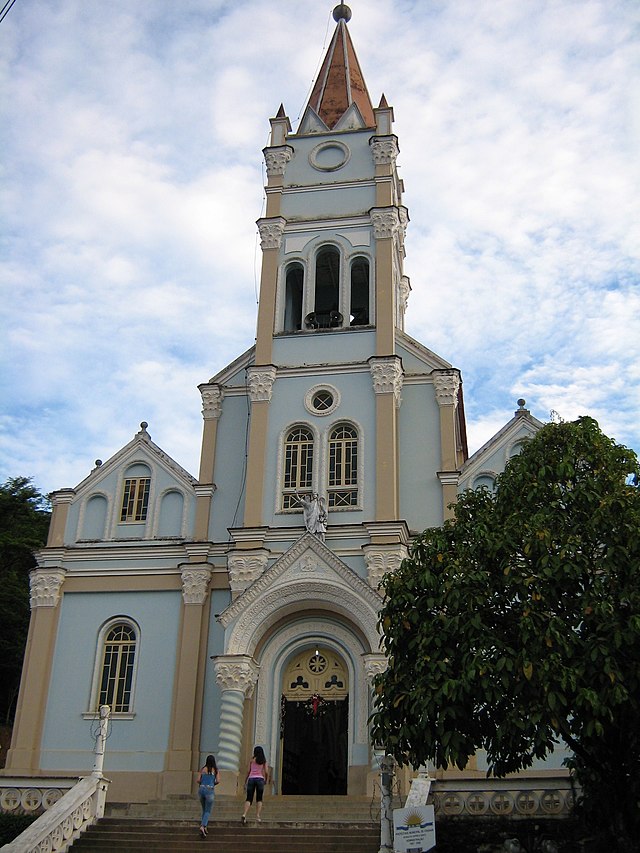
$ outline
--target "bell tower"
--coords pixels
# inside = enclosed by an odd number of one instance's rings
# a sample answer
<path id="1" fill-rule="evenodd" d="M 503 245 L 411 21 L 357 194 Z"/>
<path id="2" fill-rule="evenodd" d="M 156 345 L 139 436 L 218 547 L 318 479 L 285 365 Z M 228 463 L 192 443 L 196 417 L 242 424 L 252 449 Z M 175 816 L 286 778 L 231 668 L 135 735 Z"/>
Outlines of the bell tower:
<path id="1" fill-rule="evenodd" d="M 271 387 L 280 369 L 296 364 L 343 367 L 356 361 L 370 369 L 376 393 L 376 485 L 375 516 L 378 521 L 399 519 L 398 479 L 397 408 L 403 369 L 395 338 L 404 325 L 404 313 L 410 285 L 403 273 L 404 237 L 409 215 L 402 203 L 402 183 L 395 168 L 399 147 L 393 131 L 393 111 L 383 95 L 377 108 L 373 107 L 347 26 L 352 11 L 343 3 L 334 8 L 335 31 L 298 129 L 294 132 L 282 105 L 271 120 L 270 144 L 264 151 L 267 175 L 267 215 L 258 222 L 262 251 L 261 285 L 254 365 L 249 379 Z M 248 487 L 244 527 L 258 527 L 265 523 L 260 471 L 264 470 L 270 401 L 267 393 L 252 402 L 247 478 Z"/>

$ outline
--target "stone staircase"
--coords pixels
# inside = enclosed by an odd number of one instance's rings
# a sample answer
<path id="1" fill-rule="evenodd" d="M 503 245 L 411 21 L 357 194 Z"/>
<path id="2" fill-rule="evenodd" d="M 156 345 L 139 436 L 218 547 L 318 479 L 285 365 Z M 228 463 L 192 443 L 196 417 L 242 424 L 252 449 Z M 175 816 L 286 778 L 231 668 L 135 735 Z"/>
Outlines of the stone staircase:
<path id="1" fill-rule="evenodd" d="M 200 810 L 196 797 L 175 797 L 150 803 L 108 807 L 107 815 L 72 845 L 72 852 L 116 853 L 192 850 L 194 846 L 238 853 L 315 853 L 378 853 L 380 843 L 379 804 L 367 798 L 351 797 L 324 797 L 285 796 L 265 798 L 261 824 L 256 823 L 254 805 L 246 826 L 241 825 L 242 799 L 219 794 L 216 798 L 206 840 L 201 840 L 198 833 Z"/>

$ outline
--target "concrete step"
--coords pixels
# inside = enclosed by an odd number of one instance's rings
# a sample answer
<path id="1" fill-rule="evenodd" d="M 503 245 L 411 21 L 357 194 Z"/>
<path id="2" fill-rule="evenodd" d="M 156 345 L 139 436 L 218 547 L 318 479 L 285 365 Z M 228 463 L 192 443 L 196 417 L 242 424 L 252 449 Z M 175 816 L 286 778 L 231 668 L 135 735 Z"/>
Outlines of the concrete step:
<path id="1" fill-rule="evenodd" d="M 380 805 L 378 800 L 365 797 L 343 797 L 273 796 L 265 798 L 262 815 L 263 823 L 282 822 L 322 822 L 367 823 L 379 821 Z M 129 805 L 124 807 L 107 806 L 107 816 L 146 819 L 197 821 L 200 815 L 200 805 L 196 796 L 175 796 L 167 799 Z M 226 795 L 220 795 L 215 798 L 211 820 L 215 822 L 223 821 L 238 822 L 243 809 L 243 798 Z M 249 814 L 249 821 L 255 819 L 255 804 Z"/>
<path id="2" fill-rule="evenodd" d="M 193 822 L 103 818 L 72 845 L 72 852 L 87 851 L 94 853 L 146 853 L 150 851 L 182 851 L 193 850 L 195 844 L 205 849 L 209 846 L 218 850 L 232 850 L 250 853 L 267 850 L 271 853 L 378 853 L 380 841 L 379 826 L 372 824 L 349 826 L 338 823 L 328 823 L 313 825 L 275 823 L 243 826 L 238 822 L 210 822 L 208 838 L 200 839 L 197 820 Z"/>

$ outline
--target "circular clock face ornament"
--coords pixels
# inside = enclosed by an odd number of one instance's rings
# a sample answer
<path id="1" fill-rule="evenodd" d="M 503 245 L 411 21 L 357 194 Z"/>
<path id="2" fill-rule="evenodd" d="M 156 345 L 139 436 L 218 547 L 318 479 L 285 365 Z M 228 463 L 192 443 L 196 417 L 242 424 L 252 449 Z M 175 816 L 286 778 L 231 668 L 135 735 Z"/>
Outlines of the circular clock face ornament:
<path id="1" fill-rule="evenodd" d="M 350 150 L 347 145 L 341 142 L 333 141 L 328 142 L 323 142 L 316 146 L 309 154 L 309 162 L 314 169 L 328 172 L 337 170 L 343 167 L 349 161 L 351 154 Z"/>

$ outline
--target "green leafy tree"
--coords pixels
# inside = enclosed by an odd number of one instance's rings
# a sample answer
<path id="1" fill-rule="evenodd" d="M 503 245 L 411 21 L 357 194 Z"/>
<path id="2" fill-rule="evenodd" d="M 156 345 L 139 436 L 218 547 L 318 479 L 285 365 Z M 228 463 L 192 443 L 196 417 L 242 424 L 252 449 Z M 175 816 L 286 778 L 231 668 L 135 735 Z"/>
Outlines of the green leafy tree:
<path id="1" fill-rule="evenodd" d="M 0 488 L 0 686 L 0 719 L 4 722 L 11 722 L 14 713 L 30 616 L 29 599 L 29 573 L 36 565 L 33 552 L 45 544 L 50 520 L 49 503 L 27 477 L 15 477 L 7 480 Z"/>
<path id="2" fill-rule="evenodd" d="M 372 735 L 401 763 L 465 766 L 477 749 L 486 749 L 490 775 L 500 776 L 529 767 L 535 758 L 545 758 L 562 740 L 573 752 L 572 766 L 596 825 L 605 826 L 619 849 L 632 849 L 640 835 L 640 490 L 632 484 L 639 467 L 635 454 L 603 434 L 594 419 L 584 417 L 572 423 L 546 424 L 498 478 L 494 494 L 485 489 L 461 494 L 454 519 L 421 534 L 398 572 L 384 577 L 385 604 L 380 614 L 389 669 L 377 679 Z"/>

